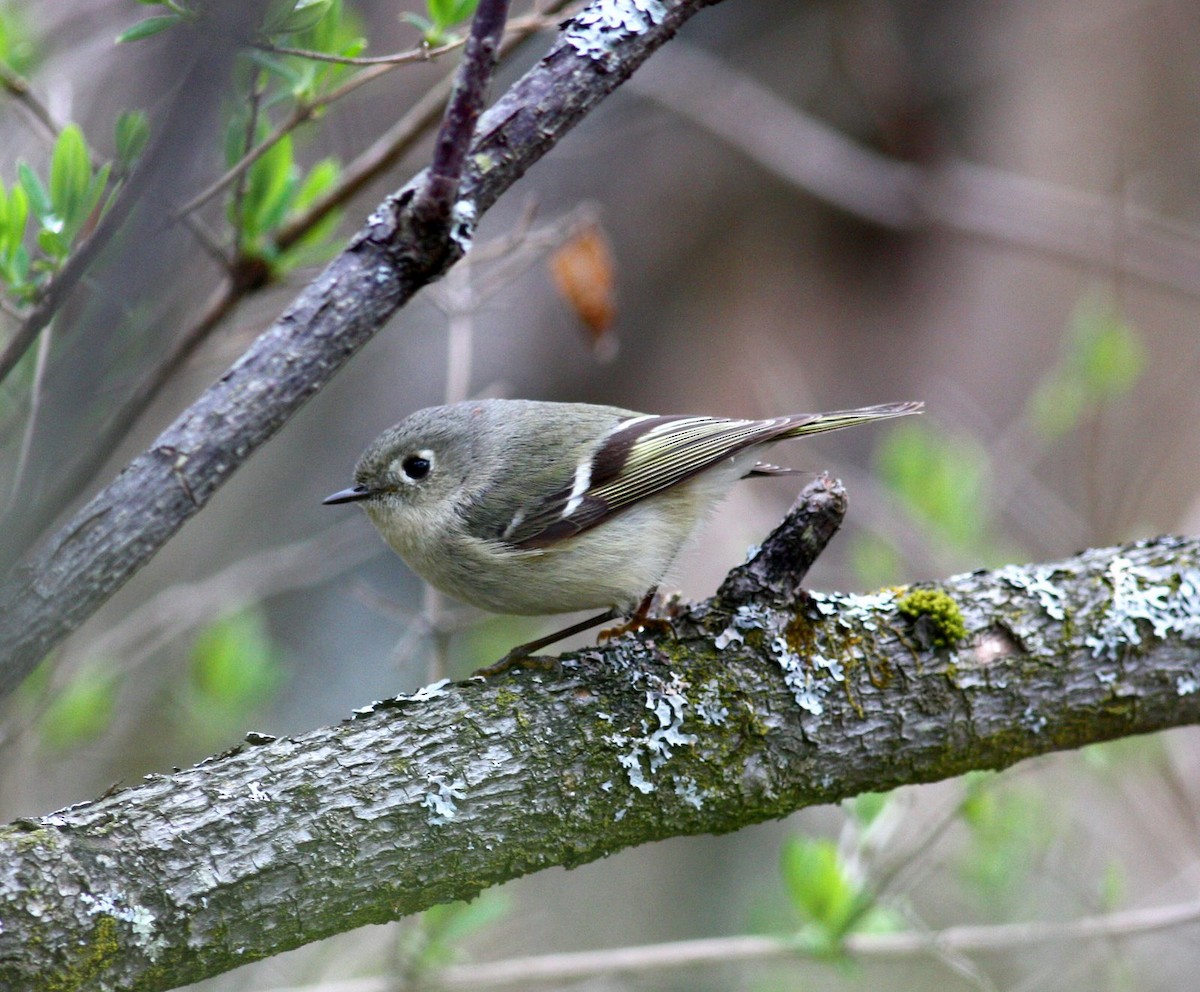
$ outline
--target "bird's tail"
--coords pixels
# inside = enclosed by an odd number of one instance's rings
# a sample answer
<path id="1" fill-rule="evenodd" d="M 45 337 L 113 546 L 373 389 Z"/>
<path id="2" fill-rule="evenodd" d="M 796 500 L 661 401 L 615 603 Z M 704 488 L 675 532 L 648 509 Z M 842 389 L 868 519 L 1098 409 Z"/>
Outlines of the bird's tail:
<path id="1" fill-rule="evenodd" d="M 818 414 L 804 414 L 789 418 L 792 422 L 788 428 L 777 435 L 779 439 L 792 438 L 839 429 L 873 421 L 922 413 L 925 404 L 921 400 L 897 403 L 885 404 L 855 409 Z"/>

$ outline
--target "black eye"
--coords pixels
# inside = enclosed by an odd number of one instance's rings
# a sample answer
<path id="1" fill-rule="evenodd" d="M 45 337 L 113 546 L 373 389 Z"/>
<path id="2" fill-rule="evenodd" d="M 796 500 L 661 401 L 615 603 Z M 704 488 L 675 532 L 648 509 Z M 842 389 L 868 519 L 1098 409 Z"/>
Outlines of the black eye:
<path id="1" fill-rule="evenodd" d="M 415 454 L 405 458 L 401 466 L 404 473 L 411 480 L 418 481 L 426 477 L 431 470 L 432 464 L 429 459 L 419 454 Z"/>

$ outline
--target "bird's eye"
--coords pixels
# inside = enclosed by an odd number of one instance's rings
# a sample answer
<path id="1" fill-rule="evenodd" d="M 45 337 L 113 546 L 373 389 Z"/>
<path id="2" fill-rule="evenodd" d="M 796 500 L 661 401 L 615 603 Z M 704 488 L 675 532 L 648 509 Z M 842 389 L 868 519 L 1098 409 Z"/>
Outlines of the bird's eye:
<path id="1" fill-rule="evenodd" d="M 413 481 L 420 481 L 428 475 L 432 467 L 432 459 L 424 452 L 406 456 L 401 466 L 403 472 L 407 478 Z"/>

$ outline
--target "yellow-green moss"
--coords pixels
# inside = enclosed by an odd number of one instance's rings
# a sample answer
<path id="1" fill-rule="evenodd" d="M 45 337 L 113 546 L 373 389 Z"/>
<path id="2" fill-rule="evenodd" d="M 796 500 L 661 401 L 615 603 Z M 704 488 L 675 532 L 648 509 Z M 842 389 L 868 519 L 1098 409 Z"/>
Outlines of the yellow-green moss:
<path id="1" fill-rule="evenodd" d="M 49 976 L 45 988 L 50 992 L 75 992 L 96 987 L 96 980 L 120 951 L 117 921 L 111 915 L 101 915 L 93 929 L 91 942 L 84 947 L 79 958 L 57 975 Z"/>
<path id="2" fill-rule="evenodd" d="M 929 643 L 936 647 L 949 647 L 966 637 L 967 633 L 963 616 L 955 601 L 946 592 L 936 589 L 920 588 L 912 591 L 897 602 L 897 612 L 915 621 L 923 620 Z"/>

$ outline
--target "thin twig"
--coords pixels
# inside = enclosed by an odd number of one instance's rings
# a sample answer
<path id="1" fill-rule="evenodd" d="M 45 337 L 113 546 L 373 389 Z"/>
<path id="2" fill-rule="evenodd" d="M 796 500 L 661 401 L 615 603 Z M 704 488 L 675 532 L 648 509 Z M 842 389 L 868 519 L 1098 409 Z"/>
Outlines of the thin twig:
<path id="1" fill-rule="evenodd" d="M 510 0 L 480 0 L 471 23 L 463 58 L 456 73 L 455 84 L 436 138 L 426 181 L 418 194 L 414 212 L 420 223 L 442 227 L 449 224 L 454 201 L 457 197 L 476 122 L 481 114 L 497 61 Z"/>
<path id="2" fill-rule="evenodd" d="M 226 188 L 285 136 L 312 119 L 322 110 L 367 84 L 412 61 L 431 61 L 462 46 L 466 39 L 429 50 L 424 59 L 413 59 L 408 62 L 388 61 L 375 65 L 330 91 L 310 101 L 299 102 L 273 132 L 209 185 L 172 213 L 173 221 L 192 212 Z M 554 23 L 553 18 L 543 14 L 533 14 L 513 21 L 509 26 L 506 36 L 518 41 Z M 340 200 L 316 215 L 311 207 L 308 213 L 313 219 L 305 222 L 304 231 L 345 200 Z M 446 100 L 443 95 L 438 107 Z M 511 49 L 501 49 L 504 55 Z M 448 78 L 453 79 L 453 72 Z"/>
<path id="3" fill-rule="evenodd" d="M 266 52 L 309 59 L 329 63 L 352 66 L 398 65 L 432 61 L 442 55 L 458 49 L 465 44 L 466 38 L 454 38 L 440 46 L 432 47 L 424 44 L 402 52 L 381 56 L 360 56 L 356 57 L 340 56 L 318 51 L 259 43 L 254 47 Z"/>
<path id="4" fill-rule="evenodd" d="M 41 403 L 42 390 L 48 362 L 52 328 L 48 327 L 40 337 L 36 353 L 33 377 L 29 392 L 29 408 L 23 433 L 16 466 L 14 470 L 8 495 L 7 505 L 11 507 L 16 500 L 20 491 L 27 465 Z"/>
<path id="5" fill-rule="evenodd" d="M 204 579 L 193 582 L 181 582 L 164 589 L 113 626 L 67 654 L 66 658 L 55 664 L 41 707 L 16 707 L 0 728 L 0 748 L 12 745 L 39 718 L 52 701 L 90 659 L 118 659 L 104 672 L 126 676 L 147 662 L 162 647 L 186 633 L 221 616 L 279 594 L 320 585 L 373 557 L 382 549 L 360 519 L 349 518 L 312 537 L 257 552 Z"/>
<path id="6" fill-rule="evenodd" d="M 62 129 L 48 109 L 34 94 L 28 81 L 0 59 L 0 84 L 11 97 L 28 112 L 31 117 L 43 128 L 51 141 L 57 138 Z"/>
<path id="7" fill-rule="evenodd" d="M 242 295 L 234 285 L 228 284 L 214 293 L 200 319 L 175 341 L 167 355 L 152 370 L 141 376 L 116 412 L 112 414 L 78 458 L 68 466 L 55 486 L 55 496 L 42 498 L 28 508 L 19 521 L 19 530 L 29 535 L 29 540 L 33 542 L 60 512 L 66 500 L 83 491 L 112 455 L 133 426 L 170 380 L 207 338 L 214 328 L 234 310 Z"/>
<path id="8" fill-rule="evenodd" d="M 828 954 L 789 938 L 750 935 L 685 941 L 604 950 L 525 957 L 487 963 L 452 965 L 436 973 L 436 988 L 448 990 L 472 990 L 578 982 L 618 974 L 639 974 L 684 968 L 821 959 Z M 940 950 L 963 954 L 993 953 L 1061 942 L 1138 936 L 1186 926 L 1200 921 L 1200 900 L 1164 906 L 1122 911 L 1063 922 L 1038 922 L 955 927 L 929 933 L 907 932 L 851 935 L 844 946 L 850 958 L 895 960 L 922 957 Z M 270 992 L 387 992 L 391 978 L 377 977 L 274 989 Z"/>
<path id="9" fill-rule="evenodd" d="M 276 246 L 282 251 L 288 249 L 331 212 L 343 206 L 372 181 L 398 162 L 430 127 L 434 126 L 440 118 L 454 85 L 455 71 L 451 71 L 434 85 L 385 133 L 344 168 L 336 186 L 312 203 L 305 212 L 285 223 L 275 235 Z M 566 16 L 567 0 L 554 0 L 543 12 L 509 21 L 499 55 L 501 60 L 539 30 L 552 25 L 556 19 Z"/>
<path id="10" fill-rule="evenodd" d="M 1194 297 L 1200 297 L 1200 241 L 1196 229 L 1101 196 L 958 160 L 930 170 L 877 153 L 792 106 L 754 80 L 695 48 L 679 43 L 631 80 L 630 85 L 644 96 L 684 116 L 745 153 L 775 175 L 848 212 L 886 228 L 908 230 L 938 227 L 1050 254 L 1089 266 L 1106 266 Z"/>

